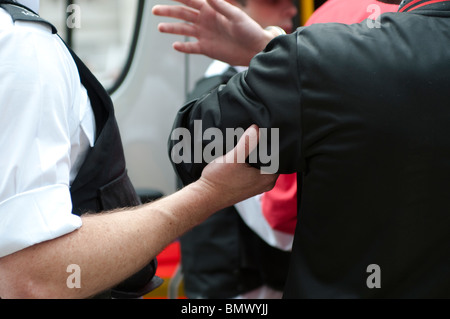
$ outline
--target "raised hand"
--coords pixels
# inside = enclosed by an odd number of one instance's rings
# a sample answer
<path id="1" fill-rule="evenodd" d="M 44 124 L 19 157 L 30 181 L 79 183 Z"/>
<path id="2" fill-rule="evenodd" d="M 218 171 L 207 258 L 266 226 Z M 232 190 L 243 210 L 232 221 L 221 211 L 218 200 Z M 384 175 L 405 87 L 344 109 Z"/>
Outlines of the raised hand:
<path id="1" fill-rule="evenodd" d="M 180 52 L 191 54 L 202 54 L 212 58 L 217 59 L 232 65 L 239 65 L 243 66 L 248 65 L 252 57 L 257 53 L 261 51 L 274 36 L 271 32 L 265 30 L 256 22 L 248 16 L 245 12 L 223 0 L 174 0 L 185 5 L 156 5 L 153 9 L 153 14 L 183 20 L 183 22 L 170 22 L 160 23 L 158 27 L 160 32 L 187 36 L 196 38 L 198 42 L 175 42 L 173 45 L 174 49 Z"/>

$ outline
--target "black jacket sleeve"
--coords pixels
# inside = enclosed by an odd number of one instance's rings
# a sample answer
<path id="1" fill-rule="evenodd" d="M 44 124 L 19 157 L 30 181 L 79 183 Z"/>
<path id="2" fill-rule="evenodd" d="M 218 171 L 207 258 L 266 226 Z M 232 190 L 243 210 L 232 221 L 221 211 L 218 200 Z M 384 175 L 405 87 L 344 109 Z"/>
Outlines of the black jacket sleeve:
<path id="1" fill-rule="evenodd" d="M 295 33 L 291 35 L 278 37 L 269 43 L 265 50 L 253 59 L 248 70 L 233 77 L 227 85 L 223 85 L 204 96 L 188 103 L 180 110 L 175 120 L 172 133 L 169 139 L 169 155 L 180 178 L 187 184 L 198 179 L 207 162 L 201 153 L 212 140 L 204 138 L 204 132 L 210 128 L 220 129 L 222 136 L 213 136 L 221 140 L 223 147 L 217 156 L 222 155 L 235 146 L 226 142 L 231 130 L 240 129 L 245 130 L 254 123 L 267 132 L 267 143 L 263 140 L 259 143 L 267 146 L 265 152 L 259 151 L 259 155 L 267 153 L 265 159 L 259 156 L 257 162 L 253 163 L 256 167 L 266 167 L 272 164 L 271 171 L 275 167 L 277 173 L 288 174 L 300 170 L 301 156 L 300 141 L 301 137 L 300 100 L 300 89 L 297 62 L 297 37 Z M 183 160 L 175 158 L 177 154 L 183 154 Z M 267 163 L 268 158 L 276 163 Z"/>

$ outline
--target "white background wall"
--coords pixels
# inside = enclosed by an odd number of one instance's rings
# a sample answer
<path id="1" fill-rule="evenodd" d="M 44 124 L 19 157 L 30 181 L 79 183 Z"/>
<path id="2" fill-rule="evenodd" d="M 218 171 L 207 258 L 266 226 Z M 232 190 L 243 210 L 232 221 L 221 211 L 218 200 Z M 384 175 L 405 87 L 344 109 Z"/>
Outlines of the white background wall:
<path id="1" fill-rule="evenodd" d="M 184 103 L 186 90 L 190 90 L 212 60 L 199 56 L 187 56 L 172 50 L 172 43 L 183 38 L 175 36 L 160 34 L 157 30 L 157 23 L 170 19 L 153 16 L 150 9 L 156 4 L 173 3 L 167 0 L 145 0 L 145 4 L 139 40 L 130 71 L 122 85 L 112 95 L 121 132 L 130 176 L 136 188 L 154 188 L 167 195 L 175 190 L 175 175 L 168 158 L 167 142 L 176 112 Z M 87 65 L 91 67 L 106 86 L 111 85 L 112 81 L 119 73 L 128 54 L 133 32 L 137 0 L 77 0 L 81 10 L 81 28 L 75 31 L 75 50 Z M 66 1 L 58 0 L 41 0 L 41 16 L 53 22 L 62 31 L 66 22 Z"/>

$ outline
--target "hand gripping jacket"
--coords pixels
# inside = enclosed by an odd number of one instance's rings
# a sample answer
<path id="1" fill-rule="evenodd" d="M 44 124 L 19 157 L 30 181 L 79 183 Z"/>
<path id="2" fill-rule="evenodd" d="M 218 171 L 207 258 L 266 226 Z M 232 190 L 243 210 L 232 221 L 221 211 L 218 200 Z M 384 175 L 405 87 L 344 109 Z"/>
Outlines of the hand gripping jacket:
<path id="1" fill-rule="evenodd" d="M 71 194 L 73 206 L 72 213 L 80 216 L 87 212 L 91 213 L 112 210 L 117 208 L 137 206 L 141 203 L 127 174 L 125 161 L 121 139 L 117 123 L 115 118 L 113 104 L 108 94 L 95 77 L 73 51 L 69 48 L 78 69 L 82 83 L 85 87 L 88 93 L 95 116 L 97 130 L 96 134 L 97 138 L 94 147 L 90 149 L 87 157 L 71 187 Z M 156 258 L 149 265 L 110 291 L 105 292 L 97 297 L 136 298 L 144 295 L 161 285 L 162 280 L 155 276 L 156 268 Z M 13 1 L 0 0 L 0 7 L 4 9 L 10 14 L 14 21 L 33 21 L 37 23 L 45 23 L 51 27 L 53 34 L 57 33 L 56 28 L 29 9 Z"/>

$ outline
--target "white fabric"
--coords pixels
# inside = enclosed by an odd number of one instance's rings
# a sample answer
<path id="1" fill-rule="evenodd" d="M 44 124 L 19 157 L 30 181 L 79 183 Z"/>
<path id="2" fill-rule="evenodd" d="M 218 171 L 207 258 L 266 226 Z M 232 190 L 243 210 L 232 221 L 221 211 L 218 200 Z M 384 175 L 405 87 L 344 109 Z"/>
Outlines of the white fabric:
<path id="1" fill-rule="evenodd" d="M 81 218 L 71 214 L 72 207 L 69 188 L 79 169 L 90 146 L 94 145 L 95 120 L 86 91 L 81 84 L 76 66 L 66 48 L 59 38 L 51 33 L 50 28 L 43 24 L 28 22 L 13 22 L 9 14 L 0 9 L 0 153 L 0 257 L 10 254 L 35 244 L 62 236 L 81 227 Z"/>
<path id="2" fill-rule="evenodd" d="M 223 62 L 218 60 L 214 60 L 209 66 L 205 73 L 204 77 L 208 78 L 213 76 L 222 74 L 226 72 L 230 66 L 229 64 Z M 238 73 L 244 71 L 248 69 L 248 67 L 238 66 L 234 66 Z"/>
<path id="3" fill-rule="evenodd" d="M 205 78 L 211 77 L 217 75 L 223 74 L 230 66 L 230 65 L 221 61 L 217 60 L 216 60 L 212 62 L 207 69 L 204 75 Z"/>

